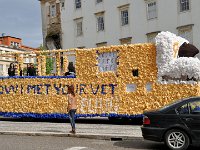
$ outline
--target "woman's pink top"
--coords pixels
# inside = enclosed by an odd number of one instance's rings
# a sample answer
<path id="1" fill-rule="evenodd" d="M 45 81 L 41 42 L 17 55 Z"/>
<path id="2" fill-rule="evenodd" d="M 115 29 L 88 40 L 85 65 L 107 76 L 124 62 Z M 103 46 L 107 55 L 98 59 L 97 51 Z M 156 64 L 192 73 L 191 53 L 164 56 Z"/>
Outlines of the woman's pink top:
<path id="1" fill-rule="evenodd" d="M 67 95 L 68 99 L 68 111 L 72 109 L 77 109 L 77 102 L 76 97 L 71 94 L 69 94 Z"/>

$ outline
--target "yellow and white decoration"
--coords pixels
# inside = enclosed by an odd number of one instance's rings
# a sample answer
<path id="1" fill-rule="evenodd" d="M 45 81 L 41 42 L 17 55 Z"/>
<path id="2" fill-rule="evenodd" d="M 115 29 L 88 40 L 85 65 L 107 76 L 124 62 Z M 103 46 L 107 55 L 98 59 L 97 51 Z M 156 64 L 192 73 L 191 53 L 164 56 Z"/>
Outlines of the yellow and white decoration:
<path id="1" fill-rule="evenodd" d="M 67 91 L 67 85 L 74 84 L 76 91 L 76 95 L 78 99 L 78 114 L 83 115 L 103 115 L 101 114 L 134 115 L 141 114 L 147 110 L 156 109 L 178 99 L 187 97 L 200 95 L 200 86 L 198 83 L 194 84 L 162 84 L 157 81 L 157 73 L 158 73 L 156 61 L 156 48 L 155 44 L 137 44 L 133 45 L 125 45 L 86 49 L 79 49 L 75 50 L 76 60 L 76 78 L 69 78 L 61 76 L 59 77 L 49 77 L 43 76 L 30 78 L 26 77 L 2 78 L 0 80 L 0 112 L 28 113 L 45 114 L 67 114 L 67 99 L 66 95 Z M 114 57 L 114 62 L 110 64 L 116 64 L 116 68 L 110 71 L 99 71 L 99 62 L 98 58 L 102 53 L 116 53 L 117 57 Z M 37 56 L 40 69 L 41 70 L 40 74 L 45 75 L 45 65 L 41 65 L 46 60 L 38 52 Z M 60 75 L 59 63 L 59 59 L 57 59 L 56 64 L 58 72 L 57 75 Z M 57 50 L 55 55 L 59 57 L 61 51 Z M 138 75 L 133 75 L 134 70 L 138 71 Z M 66 56 L 63 62 L 68 63 Z"/>

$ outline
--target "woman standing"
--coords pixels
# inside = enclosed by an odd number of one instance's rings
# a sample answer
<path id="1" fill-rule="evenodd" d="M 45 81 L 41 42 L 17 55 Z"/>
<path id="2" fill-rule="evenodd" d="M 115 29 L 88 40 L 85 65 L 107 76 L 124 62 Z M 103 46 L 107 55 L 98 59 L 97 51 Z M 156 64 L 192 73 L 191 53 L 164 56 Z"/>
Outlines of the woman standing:
<path id="1" fill-rule="evenodd" d="M 72 85 L 68 87 L 67 97 L 68 99 L 68 109 L 69 117 L 72 129 L 73 130 L 69 132 L 74 134 L 76 133 L 75 128 L 75 115 L 77 107 L 77 102 L 74 90 L 74 86 Z"/>
<path id="2" fill-rule="evenodd" d="M 11 63 L 8 69 L 8 75 L 11 76 L 15 76 L 15 67 L 14 63 Z"/>

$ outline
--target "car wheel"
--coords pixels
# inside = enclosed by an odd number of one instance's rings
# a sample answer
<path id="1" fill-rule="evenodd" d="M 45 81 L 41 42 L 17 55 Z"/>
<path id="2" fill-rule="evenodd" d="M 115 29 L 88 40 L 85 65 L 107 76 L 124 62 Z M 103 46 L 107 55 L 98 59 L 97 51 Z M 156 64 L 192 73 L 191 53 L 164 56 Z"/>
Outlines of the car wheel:
<path id="1" fill-rule="evenodd" d="M 173 129 L 168 131 L 167 131 L 164 138 L 165 144 L 172 150 L 186 150 L 188 147 L 190 143 L 188 135 L 183 131 L 177 129 Z"/>

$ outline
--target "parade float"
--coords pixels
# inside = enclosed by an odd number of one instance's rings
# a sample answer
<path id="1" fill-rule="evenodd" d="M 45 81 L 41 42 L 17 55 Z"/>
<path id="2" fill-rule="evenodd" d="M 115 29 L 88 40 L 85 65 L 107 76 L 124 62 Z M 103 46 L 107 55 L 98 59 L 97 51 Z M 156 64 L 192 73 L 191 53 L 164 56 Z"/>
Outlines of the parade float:
<path id="1" fill-rule="evenodd" d="M 193 54 L 189 53 L 187 56 L 179 57 L 179 55 L 185 55 L 184 48 L 190 42 L 169 32 L 160 32 L 156 38 L 156 43 L 148 43 L 112 46 L 88 49 L 52 50 L 40 51 L 25 53 L 12 53 L 0 54 L 3 57 L 13 57 L 17 63 L 17 71 L 19 75 L 19 68 L 24 67 L 24 60 L 26 56 L 36 57 L 37 76 L 26 76 L 0 77 L 0 116 L 19 118 L 23 117 L 46 118 L 67 118 L 67 99 L 66 95 L 68 85 L 74 85 L 76 90 L 76 94 L 78 102 L 77 117 L 93 117 L 97 116 L 104 117 L 126 117 L 133 118 L 142 116 L 143 111 L 155 109 L 159 108 L 175 100 L 188 97 L 200 95 L 200 60 L 192 55 L 198 54 L 193 47 Z M 46 75 L 46 57 L 53 57 L 55 61 L 56 72 L 54 76 Z M 71 75 L 63 76 L 63 72 L 68 72 L 68 59 L 69 55 L 75 55 L 76 61 L 75 65 L 76 75 Z M 61 66 L 61 56 L 63 60 L 63 66 Z"/>

